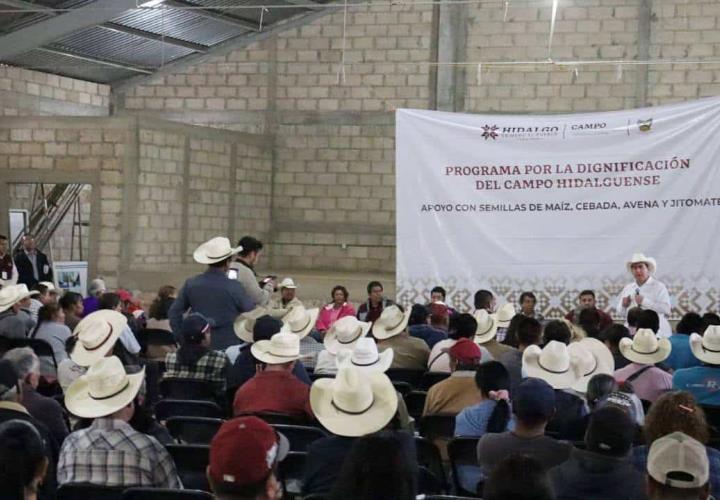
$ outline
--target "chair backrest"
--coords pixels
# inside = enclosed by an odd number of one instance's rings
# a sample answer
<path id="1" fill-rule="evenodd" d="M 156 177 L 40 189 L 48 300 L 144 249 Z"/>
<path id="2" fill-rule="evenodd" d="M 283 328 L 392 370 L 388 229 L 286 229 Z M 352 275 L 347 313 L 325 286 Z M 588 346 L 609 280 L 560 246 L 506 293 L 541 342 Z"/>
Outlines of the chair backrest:
<path id="1" fill-rule="evenodd" d="M 302 484 L 305 468 L 307 453 L 295 451 L 290 451 L 283 461 L 279 463 L 278 471 L 280 479 L 285 484 L 285 491 L 293 495 L 299 495 L 302 490 Z"/>
<path id="2" fill-rule="evenodd" d="M 433 440 L 440 438 L 452 438 L 454 434 L 455 422 L 455 416 L 449 415 L 426 415 L 421 418 L 419 425 L 419 431 L 422 436 L 428 439 Z"/>
<path id="3" fill-rule="evenodd" d="M 259 412 L 251 414 L 259 418 L 272 425 L 276 424 L 295 425 L 306 426 L 308 423 L 304 417 L 295 416 L 282 413 L 272 412 Z"/>
<path id="4" fill-rule="evenodd" d="M 412 387 L 418 387 L 421 380 L 425 372 L 424 370 L 404 369 L 397 368 L 393 369 L 388 369 L 385 373 L 392 381 L 405 382 L 409 383 Z"/>
<path id="5" fill-rule="evenodd" d="M 474 491 L 468 491 L 464 489 L 460 483 L 460 466 L 478 466 L 477 451 L 478 438 L 464 437 L 458 437 L 451 440 L 447 445 L 447 451 L 450 462 L 452 475 L 453 485 L 456 492 L 464 494 L 474 494 Z"/>
<path id="6" fill-rule="evenodd" d="M 290 450 L 293 451 L 306 452 L 309 445 L 317 440 L 328 436 L 322 429 L 316 427 L 282 424 L 272 424 L 276 431 L 284 435 L 288 440 L 290 444 Z"/>
<path id="7" fill-rule="evenodd" d="M 427 468 L 437 479 L 443 489 L 447 489 L 447 484 L 445 472 L 440 451 L 436 445 L 431 441 L 422 437 L 415 437 L 416 454 L 418 465 Z"/>
<path id="8" fill-rule="evenodd" d="M 209 486 L 206 475 L 206 469 L 209 463 L 209 453 L 210 447 L 206 445 L 179 444 L 175 445 L 169 444 L 165 447 L 173 459 L 179 476 L 185 488 L 205 491 L 209 491 Z"/>
<path id="9" fill-rule="evenodd" d="M 57 491 L 57 500 L 121 500 L 124 488 L 122 487 L 113 487 L 97 485 L 86 483 L 68 483 L 60 486 Z"/>
<path id="10" fill-rule="evenodd" d="M 156 418 L 160 421 L 166 420 L 170 417 L 175 416 L 202 417 L 213 418 L 224 418 L 223 410 L 215 403 L 210 401 L 163 399 L 154 406 Z"/>
<path id="11" fill-rule="evenodd" d="M 52 359 L 55 369 L 57 369 L 57 363 L 52 346 L 46 341 L 42 339 L 32 338 L 17 338 L 10 341 L 9 346 L 10 349 L 24 347 L 30 347 L 38 357 L 48 357 Z"/>
<path id="12" fill-rule="evenodd" d="M 413 390 L 413 386 L 410 384 L 406 382 L 398 381 L 392 381 L 392 383 L 396 390 L 403 397 L 408 394 Z"/>
<path id="13" fill-rule="evenodd" d="M 160 383 L 160 393 L 163 398 L 173 399 L 196 400 L 202 400 L 215 401 L 215 387 L 211 381 L 186 378 L 164 378 Z"/>
<path id="14" fill-rule="evenodd" d="M 211 500 L 215 497 L 210 493 L 205 491 L 184 489 L 147 488 L 146 488 L 135 487 L 137 488 L 129 488 L 125 490 L 122 496 L 122 500 L 207 500 Z"/>
<path id="15" fill-rule="evenodd" d="M 214 436 L 217 432 L 224 421 L 222 419 L 201 417 L 170 417 L 166 420 L 165 425 L 170 433 L 179 443 L 196 444 L 209 444 Z"/>
<path id="16" fill-rule="evenodd" d="M 173 333 L 166 330 L 160 329 L 147 329 L 147 328 L 140 331 L 137 336 L 139 342 L 141 347 L 141 352 L 146 353 L 148 345 L 178 345 Z"/>
<path id="17" fill-rule="evenodd" d="M 424 500 L 477 500 L 477 497 L 454 496 L 452 495 L 426 495 Z"/>
<path id="18" fill-rule="evenodd" d="M 423 375 L 418 388 L 426 392 L 431 387 L 437 383 L 449 377 L 451 373 L 445 372 L 427 372 L 423 374 Z"/>
<path id="19" fill-rule="evenodd" d="M 421 391 L 412 391 L 404 396 L 404 399 L 409 415 L 417 420 L 421 418 L 424 408 L 425 403 L 427 396 L 427 392 Z"/>

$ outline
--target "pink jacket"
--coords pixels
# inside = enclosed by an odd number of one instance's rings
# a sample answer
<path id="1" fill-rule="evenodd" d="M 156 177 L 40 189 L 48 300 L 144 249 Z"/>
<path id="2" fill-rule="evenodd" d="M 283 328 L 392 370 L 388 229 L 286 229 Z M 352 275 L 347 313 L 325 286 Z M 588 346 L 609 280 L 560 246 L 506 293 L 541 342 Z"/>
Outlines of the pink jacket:
<path id="1" fill-rule="evenodd" d="M 333 321 L 333 314 L 334 304 L 331 303 L 322 308 L 319 314 L 316 324 L 316 329 L 319 331 L 327 331 L 337 319 L 348 316 L 356 316 L 356 311 L 350 303 L 344 303 L 335 319 Z"/>

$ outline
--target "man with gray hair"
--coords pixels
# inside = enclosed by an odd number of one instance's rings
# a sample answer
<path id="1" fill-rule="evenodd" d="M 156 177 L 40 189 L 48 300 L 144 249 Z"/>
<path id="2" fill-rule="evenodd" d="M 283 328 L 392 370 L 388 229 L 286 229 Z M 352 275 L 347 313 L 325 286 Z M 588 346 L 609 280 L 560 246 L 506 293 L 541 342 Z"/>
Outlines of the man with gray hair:
<path id="1" fill-rule="evenodd" d="M 99 308 L 99 297 L 107 291 L 106 284 L 102 278 L 97 278 L 92 280 L 88 287 L 88 296 L 83 301 L 83 317 L 87 316 L 93 312 L 97 311 Z"/>
<path id="2" fill-rule="evenodd" d="M 62 408 L 58 402 L 51 398 L 42 395 L 37 392 L 37 388 L 40 378 L 40 361 L 34 351 L 28 347 L 13 349 L 7 352 L 3 359 L 11 362 L 20 380 L 21 398 L 20 402 L 32 417 L 43 423 L 48 429 L 57 443 L 62 443 L 69 432 L 67 423 Z"/>

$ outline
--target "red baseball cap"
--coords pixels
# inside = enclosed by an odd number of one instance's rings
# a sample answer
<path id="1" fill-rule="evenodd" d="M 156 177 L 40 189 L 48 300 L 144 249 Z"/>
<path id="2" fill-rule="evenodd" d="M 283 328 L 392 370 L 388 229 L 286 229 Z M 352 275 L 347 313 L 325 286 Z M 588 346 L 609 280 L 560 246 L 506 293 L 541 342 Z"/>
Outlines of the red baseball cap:
<path id="1" fill-rule="evenodd" d="M 460 363 L 470 365 L 478 363 L 480 361 L 482 354 L 479 346 L 469 339 L 465 338 L 459 338 L 454 345 L 447 350 L 449 355 Z"/>
<path id="2" fill-rule="evenodd" d="M 251 416 L 244 416 L 224 422 L 211 441 L 209 459 L 209 474 L 214 483 L 221 483 L 240 487 L 260 482 L 269 476 L 276 463 L 283 460 L 289 451 L 289 442 L 284 436 L 276 432 L 269 424 L 257 417 Z"/>

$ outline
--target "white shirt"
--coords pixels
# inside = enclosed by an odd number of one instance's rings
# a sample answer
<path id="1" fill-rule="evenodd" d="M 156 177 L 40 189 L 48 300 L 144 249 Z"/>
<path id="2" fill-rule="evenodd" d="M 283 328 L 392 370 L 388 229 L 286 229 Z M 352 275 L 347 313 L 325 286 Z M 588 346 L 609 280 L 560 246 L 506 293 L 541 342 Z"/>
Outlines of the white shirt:
<path id="1" fill-rule="evenodd" d="M 665 285 L 651 276 L 647 280 L 643 285 L 638 286 L 635 280 L 624 287 L 618 298 L 616 309 L 617 313 L 626 318 L 628 309 L 636 306 L 635 297 L 638 290 L 643 299 L 640 308 L 654 310 L 659 315 L 659 324 L 658 337 L 670 337 L 672 333 L 670 325 L 667 318 L 671 311 L 671 306 L 669 293 Z M 622 299 L 629 296 L 632 302 L 628 308 L 623 307 Z"/>
<path id="2" fill-rule="evenodd" d="M 132 354 L 137 354 L 141 351 L 141 347 L 137 341 L 130 327 L 126 325 L 123 329 L 118 339 L 128 351 Z"/>

